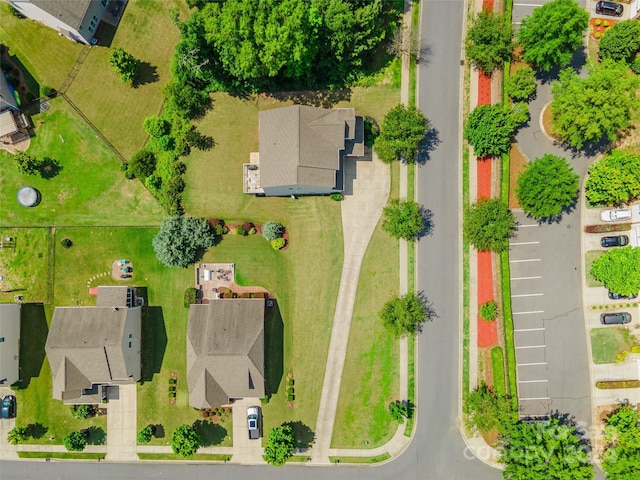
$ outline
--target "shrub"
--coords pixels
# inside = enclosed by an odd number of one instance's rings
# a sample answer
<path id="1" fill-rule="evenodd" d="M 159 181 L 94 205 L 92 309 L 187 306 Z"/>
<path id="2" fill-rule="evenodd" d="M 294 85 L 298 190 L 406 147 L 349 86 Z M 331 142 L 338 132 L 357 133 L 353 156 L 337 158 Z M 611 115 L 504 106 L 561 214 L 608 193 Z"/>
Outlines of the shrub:
<path id="1" fill-rule="evenodd" d="M 640 380 L 627 380 L 625 381 L 600 381 L 596 382 L 596 387 L 599 389 L 612 389 L 635 388 L 640 388 Z"/>
<path id="2" fill-rule="evenodd" d="M 145 444 L 150 442 L 153 436 L 153 428 L 150 426 L 148 426 L 144 428 L 138 433 L 137 439 L 138 443 L 140 443 Z"/>
<path id="3" fill-rule="evenodd" d="M 86 419 L 94 414 L 94 407 L 90 405 L 72 405 L 70 408 L 72 414 L 75 418 L 82 419 Z"/>
<path id="4" fill-rule="evenodd" d="M 135 153 L 132 157 L 128 165 L 128 172 L 131 176 L 143 179 L 153 174 L 155 170 L 157 161 L 154 153 L 146 149 L 142 149 Z"/>
<path id="5" fill-rule="evenodd" d="M 25 426 L 17 426 L 8 432 L 7 439 L 12 445 L 16 445 L 19 443 L 25 442 L 29 437 L 29 427 Z"/>
<path id="6" fill-rule="evenodd" d="M 248 232 L 248 235 L 255 235 L 256 233 L 257 232 L 255 227 L 251 227 Z"/>
<path id="7" fill-rule="evenodd" d="M 109 64 L 113 67 L 123 83 L 133 81 L 136 75 L 139 63 L 139 61 L 130 54 L 120 47 L 113 49 L 109 58 Z"/>
<path id="8" fill-rule="evenodd" d="M 162 179 L 158 176 L 154 174 L 153 174 L 145 178 L 145 185 L 150 191 L 155 192 L 159 190 L 161 188 L 162 184 Z"/>
<path id="9" fill-rule="evenodd" d="M 204 249 L 216 244 L 216 236 L 213 232 L 209 223 L 203 219 L 191 217 L 174 216 L 163 220 L 160 231 L 154 238 L 152 244 L 158 260 L 167 266 L 184 268 L 195 262 Z"/>
<path id="10" fill-rule="evenodd" d="M 389 408 L 390 414 L 393 419 L 399 423 L 403 423 L 405 418 L 409 419 L 412 418 L 413 410 L 413 406 L 410 401 L 401 401 L 397 400 L 389 404 Z"/>
<path id="11" fill-rule="evenodd" d="M 495 301 L 491 300 L 481 305 L 480 312 L 480 316 L 483 320 L 488 321 L 494 321 L 498 316 L 498 307 Z"/>
<path id="12" fill-rule="evenodd" d="M 265 238 L 270 241 L 282 237 L 284 233 L 284 227 L 280 224 L 276 222 L 272 221 L 267 221 L 262 228 L 262 233 Z"/>
<path id="13" fill-rule="evenodd" d="M 234 234 L 239 235 L 245 235 L 245 231 L 242 226 L 243 225 L 237 225 L 234 230 Z"/>
<path id="14" fill-rule="evenodd" d="M 45 85 L 41 87 L 40 88 L 40 95 L 46 97 L 52 94 L 54 90 L 53 88 Z"/>
<path id="15" fill-rule="evenodd" d="M 343 194 L 339 192 L 335 192 L 330 195 L 330 198 L 335 201 L 339 201 L 343 200 L 344 196 Z"/>
<path id="16" fill-rule="evenodd" d="M 600 26 L 602 22 L 602 20 L 600 19 L 596 19 L 594 22 L 594 23 L 596 26 Z"/>
<path id="17" fill-rule="evenodd" d="M 372 119 L 368 117 L 364 117 L 364 132 L 365 140 L 364 142 L 366 146 L 370 148 L 374 146 L 375 140 L 379 134 L 379 128 L 376 122 Z"/>
<path id="18" fill-rule="evenodd" d="M 274 250 L 279 250 L 283 248 L 285 246 L 286 242 L 284 238 L 277 238 L 272 240 L 271 241 L 271 245 Z"/>
<path id="19" fill-rule="evenodd" d="M 202 442 L 200 435 L 194 427 L 184 424 L 175 429 L 171 438 L 171 445 L 174 453 L 183 457 L 189 457 L 196 453 Z"/>
<path id="20" fill-rule="evenodd" d="M 86 443 L 86 439 L 85 435 L 81 432 L 77 431 L 73 431 L 66 436 L 63 440 L 64 445 L 68 451 L 81 451 L 85 449 Z"/>
<path id="21" fill-rule="evenodd" d="M 67 249 L 72 247 L 73 245 L 73 244 L 72 240 L 68 238 L 64 238 L 61 242 L 61 245 L 65 248 Z"/>
<path id="22" fill-rule="evenodd" d="M 508 79 L 505 86 L 506 93 L 515 101 L 527 101 L 531 99 L 535 93 L 536 89 L 535 72 L 531 67 L 525 66 L 516 69 L 512 75 Z"/>
<path id="23" fill-rule="evenodd" d="M 631 63 L 630 67 L 633 72 L 637 74 L 640 74 L 640 57 L 635 57 L 633 61 Z"/>
<path id="24" fill-rule="evenodd" d="M 289 394 L 287 398 L 289 402 L 290 401 L 294 401 L 295 397 L 293 394 Z"/>
<path id="25" fill-rule="evenodd" d="M 185 308 L 190 308 L 188 307 L 192 304 L 196 304 L 197 302 L 197 292 L 196 288 L 192 287 L 190 287 L 185 290 L 184 295 L 184 304 Z"/>
<path id="26" fill-rule="evenodd" d="M 602 233 L 622 231 L 627 231 L 631 230 L 631 223 L 621 223 L 608 225 L 603 224 L 595 225 L 589 225 L 585 226 L 584 231 L 587 233 Z"/>
<path id="27" fill-rule="evenodd" d="M 244 222 L 242 225 L 243 231 L 244 229 L 245 234 L 248 234 L 251 229 L 254 228 L 254 224 L 250 222 Z"/>
<path id="28" fill-rule="evenodd" d="M 633 345 L 635 346 L 631 346 L 631 353 L 636 354 L 640 353 L 640 345 Z"/>
<path id="29" fill-rule="evenodd" d="M 602 33 L 600 32 L 596 32 L 594 36 L 596 39 L 600 39 L 602 35 Z"/>

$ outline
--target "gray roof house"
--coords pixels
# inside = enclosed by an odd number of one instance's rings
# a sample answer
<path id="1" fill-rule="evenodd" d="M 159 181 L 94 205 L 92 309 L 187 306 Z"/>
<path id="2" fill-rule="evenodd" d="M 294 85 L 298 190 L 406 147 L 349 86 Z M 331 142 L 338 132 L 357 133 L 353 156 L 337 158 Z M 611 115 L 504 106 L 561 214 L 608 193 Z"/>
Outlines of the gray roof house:
<path id="1" fill-rule="evenodd" d="M 133 383 L 141 379 L 141 308 L 112 303 L 110 306 L 104 306 L 105 301 L 101 301 L 99 291 L 98 306 L 62 307 L 55 308 L 45 348 L 52 372 L 52 382 L 53 398 L 60 400 L 67 404 L 99 404 L 105 396 L 105 387 Z M 129 287 L 114 287 L 126 291 Z"/>
<path id="2" fill-rule="evenodd" d="M 187 379 L 189 391 L 189 404 L 196 408 L 210 408 L 227 404 L 234 399 L 249 397 L 265 397 L 264 376 L 264 320 L 265 300 L 261 298 L 237 298 L 235 299 L 219 299 L 206 304 L 195 304 L 190 306 L 187 334 Z"/>
<path id="3" fill-rule="evenodd" d="M 19 354 L 20 332 L 20 319 L 21 305 L 18 303 L 0 303 L 0 385 L 11 385 L 19 380 Z"/>
<path id="4" fill-rule="evenodd" d="M 301 105 L 291 106 L 259 112 L 259 152 L 251 152 L 250 163 L 243 165 L 244 175 L 243 192 L 268 196 L 319 195 L 342 191 L 344 187 L 344 176 L 343 165 L 346 156 L 364 156 L 364 123 L 362 117 L 356 116 L 354 110 L 350 108 L 327 109 Z"/>
<path id="5" fill-rule="evenodd" d="M 107 10 L 109 0 L 7 0 L 14 8 L 24 16 L 39 22 L 57 31 L 60 35 L 81 43 L 90 44 L 100 21 Z"/>

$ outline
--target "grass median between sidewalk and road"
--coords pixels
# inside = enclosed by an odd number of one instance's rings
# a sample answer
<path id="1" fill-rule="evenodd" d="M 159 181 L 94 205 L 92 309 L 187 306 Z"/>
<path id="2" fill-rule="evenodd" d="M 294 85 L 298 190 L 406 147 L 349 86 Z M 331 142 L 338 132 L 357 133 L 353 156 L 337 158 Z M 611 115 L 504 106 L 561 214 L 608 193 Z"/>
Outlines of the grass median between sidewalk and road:
<path id="1" fill-rule="evenodd" d="M 27 459 L 44 458 L 75 460 L 101 460 L 106 457 L 106 453 L 84 453 L 80 452 L 78 453 L 50 452 L 40 452 L 18 451 L 18 457 Z"/>
<path id="2" fill-rule="evenodd" d="M 174 454 L 166 454 L 144 453 L 137 453 L 139 460 L 151 460 L 160 461 L 164 460 L 179 461 L 188 461 L 193 462 L 204 461 L 226 462 L 231 461 L 232 455 L 218 454 L 195 454 L 192 456 L 187 458 Z"/>
<path id="3" fill-rule="evenodd" d="M 387 453 L 372 457 L 360 457 L 338 456 L 330 456 L 329 458 L 331 463 L 338 464 L 369 464 L 378 463 L 382 462 L 391 458 L 389 454 Z"/>

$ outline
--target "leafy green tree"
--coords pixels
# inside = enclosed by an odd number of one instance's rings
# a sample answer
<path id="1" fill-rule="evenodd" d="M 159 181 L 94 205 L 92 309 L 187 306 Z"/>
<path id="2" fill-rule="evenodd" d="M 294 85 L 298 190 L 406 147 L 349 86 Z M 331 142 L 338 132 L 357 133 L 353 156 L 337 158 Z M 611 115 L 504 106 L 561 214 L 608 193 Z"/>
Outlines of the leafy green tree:
<path id="1" fill-rule="evenodd" d="M 518 67 L 511 76 L 507 79 L 505 86 L 506 92 L 513 101 L 529 101 L 534 96 L 537 87 L 535 77 L 535 72 L 530 66 L 526 66 L 522 67 Z"/>
<path id="2" fill-rule="evenodd" d="M 154 153 L 146 149 L 142 149 L 134 154 L 128 164 L 127 172 L 131 178 L 137 178 L 144 179 L 155 173 L 156 163 L 156 157 Z"/>
<path id="3" fill-rule="evenodd" d="M 190 457 L 195 454 L 200 447 L 202 443 L 200 435 L 195 428 L 190 425 L 184 424 L 177 427 L 172 434 L 171 439 L 171 446 L 174 453 L 182 457 Z"/>
<path id="4" fill-rule="evenodd" d="M 466 416 L 466 422 L 469 429 L 486 434 L 495 429 L 502 433 L 505 432 L 508 426 L 513 420 L 513 416 L 510 397 L 498 395 L 489 387 L 483 383 L 467 395 L 464 400 L 463 411 Z"/>
<path id="5" fill-rule="evenodd" d="M 560 157 L 550 154 L 545 154 L 540 158 L 536 158 L 525 166 L 523 171 L 518 178 L 515 193 L 521 206 L 527 214 L 538 220 L 558 217 L 564 209 L 574 204 L 577 198 L 579 186 L 579 177 L 565 158 Z"/>
<path id="6" fill-rule="evenodd" d="M 268 221 L 263 224 L 262 229 L 262 234 L 267 240 L 272 241 L 283 236 L 284 232 L 284 226 L 279 223 L 272 221 Z"/>
<path id="7" fill-rule="evenodd" d="M 120 47 L 116 47 L 111 52 L 109 59 L 109 64 L 113 67 L 123 83 L 132 82 L 136 76 L 139 63 L 139 60 L 137 59 Z"/>
<path id="8" fill-rule="evenodd" d="M 154 237 L 152 244 L 158 260 L 166 266 L 184 268 L 195 262 L 201 251 L 216 244 L 217 239 L 211 228 L 210 224 L 204 219 L 186 216 L 173 216 L 163 220 L 159 233 Z"/>
<path id="9" fill-rule="evenodd" d="M 590 165 L 588 177 L 585 186 L 586 199 L 593 205 L 611 205 L 634 201 L 640 197 L 640 154 L 623 152 L 616 150 L 612 150 L 603 159 Z"/>
<path id="10" fill-rule="evenodd" d="M 512 31 L 511 22 L 506 19 L 502 14 L 484 11 L 481 11 L 473 21 L 468 31 L 465 43 L 466 49 L 466 54 L 478 69 L 487 74 L 491 74 L 497 67 L 501 66 L 506 61 L 510 59 L 514 45 L 512 41 Z"/>
<path id="11" fill-rule="evenodd" d="M 43 166 L 43 161 L 34 157 L 27 153 L 22 151 L 19 151 L 12 155 L 12 157 L 16 164 L 18 171 L 22 174 L 30 175 L 34 175 L 40 172 Z"/>
<path id="12" fill-rule="evenodd" d="M 276 466 L 282 466 L 293 454 L 295 444 L 295 440 L 292 428 L 288 425 L 283 425 L 280 427 L 271 428 L 268 434 L 267 443 L 264 450 L 265 460 L 270 464 Z"/>
<path id="13" fill-rule="evenodd" d="M 153 428 L 152 426 L 148 426 L 140 430 L 140 431 L 137 436 L 137 441 L 142 444 L 146 444 L 150 442 L 152 438 L 154 433 Z M 196 302 L 191 302 L 194 303 Z"/>
<path id="14" fill-rule="evenodd" d="M 177 81 L 173 80 L 164 87 L 164 92 L 166 101 L 165 108 L 167 115 L 181 116 L 190 119 L 196 118 L 203 110 L 209 102 L 209 96 L 207 91 L 196 88 L 188 84 L 182 84 Z"/>
<path id="15" fill-rule="evenodd" d="M 17 426 L 10 430 L 7 435 L 7 439 L 12 445 L 16 445 L 19 443 L 25 442 L 29 437 L 29 427 L 25 426 Z"/>
<path id="16" fill-rule="evenodd" d="M 556 418 L 551 418 L 548 423 L 520 421 L 509 426 L 502 439 L 503 448 L 501 454 L 500 461 L 505 464 L 503 479 L 541 479 L 588 480 L 592 479 L 595 473 L 588 456 L 585 445 L 577 435 L 576 428 L 561 424 Z"/>
<path id="17" fill-rule="evenodd" d="M 399 423 L 403 423 L 405 418 L 410 419 L 413 415 L 413 404 L 409 401 L 403 401 L 397 400 L 390 403 L 389 406 L 389 411 L 392 419 Z"/>
<path id="18" fill-rule="evenodd" d="M 171 126 L 169 122 L 164 118 L 156 116 L 147 116 L 143 122 L 143 126 L 145 130 L 151 137 L 158 138 L 169 134 L 171 130 Z"/>
<path id="19" fill-rule="evenodd" d="M 64 446 L 68 451 L 75 452 L 83 451 L 86 446 L 86 437 L 82 432 L 78 431 L 73 431 L 63 438 L 63 442 Z"/>
<path id="20" fill-rule="evenodd" d="M 528 109 L 526 104 L 521 103 L 512 105 L 486 104 L 476 107 L 467 118 L 464 132 L 464 136 L 474 148 L 474 154 L 478 157 L 484 157 L 490 155 L 500 155 L 509 151 L 512 137 L 518 127 L 528 119 Z"/>
<path id="21" fill-rule="evenodd" d="M 594 261 L 591 268 L 591 274 L 598 280 L 602 282 L 611 292 L 624 295 L 637 294 L 640 290 L 640 248 L 634 248 L 628 245 L 627 247 L 612 249 Z"/>
<path id="22" fill-rule="evenodd" d="M 75 418 L 83 420 L 89 418 L 94 412 L 94 407 L 91 405 L 82 404 L 84 405 L 72 405 L 70 408 L 72 414 Z"/>
<path id="23" fill-rule="evenodd" d="M 482 251 L 491 251 L 500 252 L 505 251 L 508 247 L 508 241 L 512 234 L 515 228 L 515 219 L 512 213 L 504 203 L 497 199 L 480 199 L 479 201 L 471 205 L 465 209 L 464 221 L 463 225 L 464 233 L 467 237 L 470 243 L 474 245 L 477 250 Z"/>
<path id="24" fill-rule="evenodd" d="M 627 63 L 631 63 L 640 47 L 640 21 L 636 20 L 627 20 L 625 21 L 617 22 L 610 28 L 606 29 L 599 43 L 599 54 L 602 59 L 611 59 L 615 61 L 622 61 Z"/>
<path id="25" fill-rule="evenodd" d="M 531 14 L 523 18 L 518 35 L 518 39 L 523 49 L 523 59 L 542 71 L 547 72 L 558 66 L 563 67 L 570 63 L 573 53 L 582 45 L 583 35 L 588 25 L 589 13 L 574 0 L 555 0 L 532 10 Z"/>
<path id="26" fill-rule="evenodd" d="M 422 112 L 415 107 L 411 106 L 407 108 L 403 105 L 397 105 L 386 114 L 381 127 L 381 134 L 375 139 L 374 148 L 380 159 L 387 163 L 397 160 L 402 159 L 408 163 L 414 163 L 419 146 L 429 128 L 427 120 Z"/>
<path id="27" fill-rule="evenodd" d="M 416 333 L 422 323 L 428 319 L 429 312 L 425 301 L 420 295 L 413 292 L 410 292 L 400 297 L 394 297 L 385 304 L 379 314 L 385 328 L 386 328 L 397 337 L 405 335 L 412 335 Z"/>
<path id="28" fill-rule="evenodd" d="M 397 239 L 402 238 L 411 241 L 415 240 L 425 228 L 425 212 L 422 206 L 415 202 L 411 201 L 392 199 L 387 206 L 383 208 L 384 219 L 381 227 L 392 236 Z"/>
<path id="29" fill-rule="evenodd" d="M 631 115 L 638 107 L 639 103 L 635 93 L 640 83 L 640 78 L 630 72 L 626 65 L 606 58 L 599 65 L 589 61 L 587 65 L 590 74 L 585 78 L 578 77 L 573 69 L 567 69 L 560 72 L 559 81 L 554 83 L 551 90 L 554 98 L 551 105 L 553 132 L 574 147 L 581 148 L 587 142 L 599 142 L 604 136 L 612 141 L 616 139 L 616 133 L 629 127 Z"/>
<path id="30" fill-rule="evenodd" d="M 607 478 L 611 480 L 634 480 L 640 477 L 640 438 L 640 417 L 631 405 L 623 405 L 611 414 L 607 420 L 604 437 L 607 444 L 601 458 L 602 466 Z"/>

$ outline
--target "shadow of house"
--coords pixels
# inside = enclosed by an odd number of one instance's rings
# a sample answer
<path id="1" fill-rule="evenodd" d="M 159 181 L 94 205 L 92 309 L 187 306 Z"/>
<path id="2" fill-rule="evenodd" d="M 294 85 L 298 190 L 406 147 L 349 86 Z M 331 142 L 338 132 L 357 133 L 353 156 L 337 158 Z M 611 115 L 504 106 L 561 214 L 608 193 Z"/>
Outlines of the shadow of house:
<path id="1" fill-rule="evenodd" d="M 19 388 L 27 388 L 32 378 L 39 377 L 45 358 L 45 345 L 48 332 L 48 328 L 44 304 L 22 304 L 20 326 L 21 332 L 29 332 L 29 334 L 21 336 L 20 343 L 20 356 L 19 360 L 20 372 Z"/>
<path id="2" fill-rule="evenodd" d="M 284 374 L 284 325 L 277 301 L 273 299 L 268 300 L 265 316 L 265 385 L 266 395 L 276 394 Z"/>
<path id="3" fill-rule="evenodd" d="M 160 373 L 168 340 L 162 307 L 156 306 L 146 306 L 142 308 L 142 344 L 143 346 L 141 360 L 141 383 L 148 381 L 152 381 L 154 374 Z"/>
<path id="4" fill-rule="evenodd" d="M 10 54 L 9 48 L 4 45 L 0 45 L 0 63 L 3 71 L 6 76 L 8 81 L 18 92 L 23 104 L 39 97 L 41 89 L 37 80 L 33 77 L 31 73 L 17 56 Z M 24 105 L 19 105 L 19 107 L 24 107 Z"/>
<path id="5" fill-rule="evenodd" d="M 19 369 L 20 336 L 21 328 L 21 304 L 17 303 L 1 303 L 0 309 L 0 385 L 11 385 L 17 382 L 20 378 Z"/>

